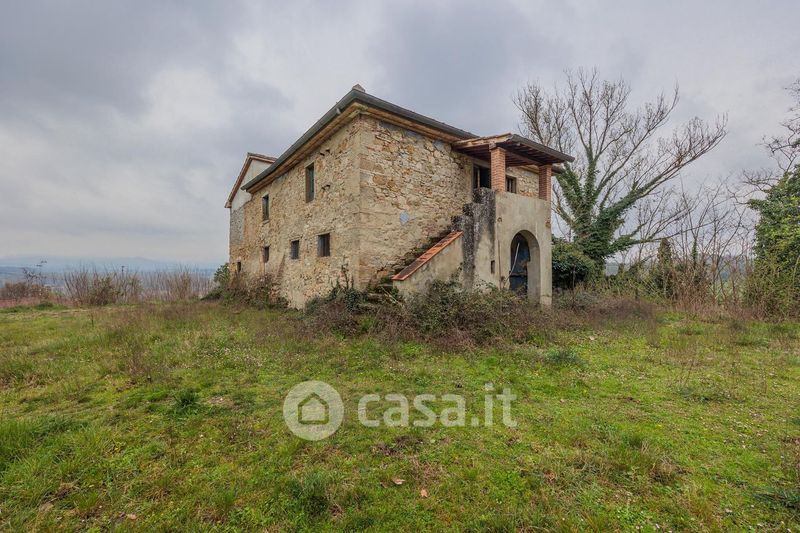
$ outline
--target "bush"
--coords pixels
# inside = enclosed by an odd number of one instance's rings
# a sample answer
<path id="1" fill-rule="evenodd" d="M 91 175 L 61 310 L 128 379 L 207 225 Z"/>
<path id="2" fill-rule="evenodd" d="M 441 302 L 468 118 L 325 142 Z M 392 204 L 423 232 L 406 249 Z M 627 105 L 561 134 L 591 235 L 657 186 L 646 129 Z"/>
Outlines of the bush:
<path id="1" fill-rule="evenodd" d="M 584 254 L 576 244 L 555 237 L 552 250 L 552 282 L 554 288 L 565 289 L 572 289 L 577 285 L 587 281 L 593 277 L 597 272 L 597 266 L 588 256 Z"/>
<path id="2" fill-rule="evenodd" d="M 0 300 L 8 300 L 15 301 L 30 298 L 35 298 L 43 296 L 46 288 L 37 285 L 33 285 L 26 281 L 21 281 L 17 282 L 5 282 L 4 284 L 0 289 Z"/>
<path id="3" fill-rule="evenodd" d="M 380 329 L 386 316 L 376 316 L 376 320 L 371 320 L 368 311 L 365 307 L 368 299 L 368 292 L 355 289 L 349 282 L 343 286 L 338 282 L 325 297 L 312 299 L 306 306 L 306 313 L 312 318 L 311 322 L 323 328 L 331 330 L 344 335 L 353 335 L 375 329 Z M 394 312 L 394 310 L 386 309 L 381 314 Z"/>
<path id="4" fill-rule="evenodd" d="M 205 298 L 210 299 L 222 299 L 231 303 L 238 303 L 262 309 L 272 307 L 286 307 L 286 302 L 278 292 L 277 287 L 270 273 L 254 277 L 249 277 L 244 274 L 229 275 L 226 268 L 220 267 L 215 274 L 214 279 L 220 284 L 209 292 Z"/>
<path id="5" fill-rule="evenodd" d="M 141 301 L 142 291 L 142 283 L 137 273 L 121 269 L 117 271 L 108 271 L 101 273 L 96 270 L 90 270 L 86 268 L 64 273 L 64 286 L 67 297 L 76 304 L 82 306 L 101 306 L 120 303 L 135 303 Z"/>
<path id="6" fill-rule="evenodd" d="M 194 389 L 188 388 L 179 390 L 175 396 L 174 405 L 175 410 L 179 412 L 185 412 L 193 409 L 198 406 L 199 395 Z"/>
<path id="7" fill-rule="evenodd" d="M 759 213 L 760 218 L 756 228 L 756 259 L 754 272 L 749 281 L 747 293 L 748 301 L 761 312 L 774 316 L 787 316 L 800 314 L 800 164 L 792 172 L 787 172 L 768 192 L 764 199 L 751 201 L 751 206 Z"/>
<path id="8" fill-rule="evenodd" d="M 419 294 L 410 299 L 407 308 L 407 319 L 414 328 L 429 335 L 446 335 L 467 336 L 480 343 L 496 337 L 513 336 L 516 330 L 523 329 L 529 322 L 527 317 L 534 314 L 533 306 L 515 293 L 507 290 L 493 289 L 483 292 L 467 291 L 455 282 L 434 281 L 430 286 L 427 292 Z"/>
<path id="9" fill-rule="evenodd" d="M 146 301 L 182 301 L 202 297 L 211 290 L 211 281 L 207 275 L 199 271 L 181 267 L 177 269 L 149 272 L 142 274 L 123 268 L 101 272 L 83 267 L 64 274 L 64 289 L 67 296 L 73 303 L 82 306 L 102 306 L 106 305 L 140 303 Z"/>
<path id="10" fill-rule="evenodd" d="M 766 259 L 762 259 L 756 263 L 754 270 L 747 278 L 745 292 L 745 300 L 757 317 L 773 317 L 788 318 L 800 315 L 800 289 L 796 285 L 792 276 L 788 275 L 778 262 L 771 262 Z"/>
<path id="11" fill-rule="evenodd" d="M 215 284 L 219 287 L 226 287 L 229 285 L 231 276 L 230 277 L 229 263 L 225 263 L 218 267 L 213 276 L 213 280 Z"/>
<path id="12" fill-rule="evenodd" d="M 554 348 L 547 351 L 544 356 L 544 361 L 549 365 L 556 367 L 564 367 L 569 366 L 582 367 L 586 364 L 581 357 L 571 348 Z"/>
<path id="13" fill-rule="evenodd" d="M 16 282 L 5 282 L 0 289 L 0 300 L 19 301 L 29 299 L 50 300 L 57 296 L 50 287 L 47 286 L 45 275 L 36 269 L 22 268 L 24 279 Z"/>
<path id="14" fill-rule="evenodd" d="M 306 308 L 308 326 L 314 334 L 326 329 L 345 335 L 358 335 L 369 332 L 395 338 L 428 340 L 449 347 L 482 344 L 494 339 L 503 338 L 523 341 L 530 337 L 529 330 L 543 322 L 544 313 L 522 297 L 509 290 L 493 289 L 485 291 L 466 291 L 456 282 L 433 281 L 427 290 L 404 301 L 395 295 L 381 299 L 377 302 L 367 301 L 367 294 L 351 288 L 334 289 L 328 297 L 317 300 Z"/>

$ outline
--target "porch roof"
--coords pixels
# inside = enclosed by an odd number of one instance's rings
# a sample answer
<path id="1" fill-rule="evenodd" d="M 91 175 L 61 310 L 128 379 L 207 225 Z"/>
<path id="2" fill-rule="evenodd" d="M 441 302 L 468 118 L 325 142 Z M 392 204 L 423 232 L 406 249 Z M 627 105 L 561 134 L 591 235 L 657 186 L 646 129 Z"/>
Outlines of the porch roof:
<path id="1" fill-rule="evenodd" d="M 507 133 L 486 137 L 478 137 L 464 140 L 453 143 L 454 150 L 479 159 L 490 160 L 490 150 L 495 147 L 503 148 L 506 152 L 506 167 L 531 165 L 554 164 L 574 161 L 573 157 L 541 144 L 516 134 Z"/>

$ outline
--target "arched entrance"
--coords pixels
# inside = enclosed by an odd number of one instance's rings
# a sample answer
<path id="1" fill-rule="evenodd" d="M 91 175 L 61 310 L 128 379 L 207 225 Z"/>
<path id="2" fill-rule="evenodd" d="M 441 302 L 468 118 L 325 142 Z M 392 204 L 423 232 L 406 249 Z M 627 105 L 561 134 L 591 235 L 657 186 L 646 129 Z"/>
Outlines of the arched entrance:
<path id="1" fill-rule="evenodd" d="M 527 239 L 521 233 L 517 233 L 512 240 L 511 245 L 511 267 L 509 275 L 510 287 L 511 290 L 522 294 L 527 294 L 528 290 L 528 266 L 530 262 L 530 249 Z"/>
<path id="2" fill-rule="evenodd" d="M 539 258 L 539 248 L 535 238 L 529 231 L 520 231 L 512 238 L 510 249 L 510 259 L 509 286 L 511 290 L 527 296 L 530 300 L 538 302 L 539 296 L 540 271 Z"/>

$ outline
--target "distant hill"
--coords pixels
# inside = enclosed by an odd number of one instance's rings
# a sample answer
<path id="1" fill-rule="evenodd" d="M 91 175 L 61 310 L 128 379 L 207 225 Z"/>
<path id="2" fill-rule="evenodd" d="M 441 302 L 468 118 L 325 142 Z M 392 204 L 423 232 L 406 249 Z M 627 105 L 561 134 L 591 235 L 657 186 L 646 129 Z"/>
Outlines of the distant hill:
<path id="1" fill-rule="evenodd" d="M 24 277 L 23 273 L 23 269 L 19 267 L 8 267 L 0 266 L 0 285 L 8 281 L 16 281 L 21 279 Z"/>
<path id="2" fill-rule="evenodd" d="M 50 280 L 54 280 L 65 272 L 83 268 L 100 271 L 114 271 L 122 269 L 143 273 L 150 272 L 174 270 L 184 268 L 198 271 L 210 276 L 223 261 L 218 263 L 202 262 L 174 262 L 135 257 L 82 257 L 44 256 L 14 256 L 0 257 L 0 284 L 10 281 L 17 281 L 25 278 L 23 269 L 27 268 L 43 274 Z"/>

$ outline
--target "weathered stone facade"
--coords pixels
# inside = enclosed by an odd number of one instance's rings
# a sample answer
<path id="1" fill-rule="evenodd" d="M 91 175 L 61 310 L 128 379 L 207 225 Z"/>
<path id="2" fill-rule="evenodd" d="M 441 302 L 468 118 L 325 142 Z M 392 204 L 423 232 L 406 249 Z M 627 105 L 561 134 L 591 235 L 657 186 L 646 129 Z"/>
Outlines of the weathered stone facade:
<path id="1" fill-rule="evenodd" d="M 232 268 L 241 261 L 243 273 L 250 277 L 268 274 L 278 283 L 279 294 L 292 306 L 301 307 L 312 297 L 326 294 L 337 282 L 344 283 L 343 272 L 352 276 L 358 257 L 358 222 L 360 206 L 360 193 L 356 165 L 359 148 L 358 122 L 354 121 L 337 132 L 311 156 L 256 193 L 244 204 L 242 217 L 244 221 L 244 238 L 235 245 L 231 240 L 230 256 Z M 313 163 L 315 172 L 315 198 L 308 203 L 305 198 L 305 168 Z M 331 256 L 317 257 L 317 237 L 323 234 L 330 234 Z M 262 220 L 262 198 L 269 195 L 269 220 Z M 290 242 L 299 240 L 299 259 L 290 259 Z M 263 249 L 269 245 L 269 261 L 263 262 Z M 234 225 L 234 214 L 232 210 L 230 223 Z"/>
<path id="2" fill-rule="evenodd" d="M 316 139 L 309 134 L 292 148 L 264 173 L 265 165 L 250 167 L 244 189 L 236 192 L 231 203 L 230 266 L 248 276 L 271 275 L 280 294 L 292 307 L 302 307 L 313 297 L 326 295 L 336 283 L 350 283 L 362 290 L 377 284 L 409 263 L 409 253 L 427 248 L 433 239 L 461 227 L 466 235 L 457 239 L 415 278 L 396 283 L 403 291 L 420 290 L 428 278 L 456 275 L 471 286 L 504 285 L 503 269 L 509 270 L 507 249 L 514 234 L 505 235 L 514 225 L 514 232 L 524 230 L 531 243 L 531 259 L 547 264 L 546 273 L 536 265 L 536 288 L 528 293 L 545 304 L 549 299 L 549 266 L 550 256 L 549 195 L 540 195 L 539 184 L 549 184 L 549 174 L 542 180 L 535 165 L 508 167 L 501 176 L 514 177 L 515 194 L 503 192 L 503 198 L 492 196 L 491 211 L 475 201 L 474 184 L 475 167 L 490 173 L 490 158 L 479 159 L 458 150 L 456 144 L 447 136 L 363 107 L 345 115 L 338 103 L 330 121 L 335 124 Z M 314 164 L 314 199 L 306 202 L 306 168 Z M 319 256 L 317 239 L 325 233 L 330 235 L 330 256 Z M 269 219 L 262 220 L 262 197 L 269 196 Z M 299 240 L 299 259 L 290 258 L 290 242 Z M 493 169 L 493 189 L 499 188 L 498 169 Z M 266 245 L 269 249 L 268 261 L 264 261 Z"/>
<path id="3" fill-rule="evenodd" d="M 488 167 L 487 163 L 476 160 L 454 151 L 449 144 L 428 138 L 403 128 L 369 117 L 362 117 L 360 127 L 363 149 L 359 158 L 362 204 L 360 225 L 362 251 L 359 264 L 359 279 L 372 283 L 390 273 L 407 252 L 429 243 L 432 237 L 440 236 L 452 227 L 453 218 L 461 214 L 464 206 L 472 201 L 473 179 L 473 165 Z M 507 175 L 517 178 L 518 193 L 525 196 L 536 197 L 538 193 L 538 175 L 522 169 L 508 169 Z"/>

